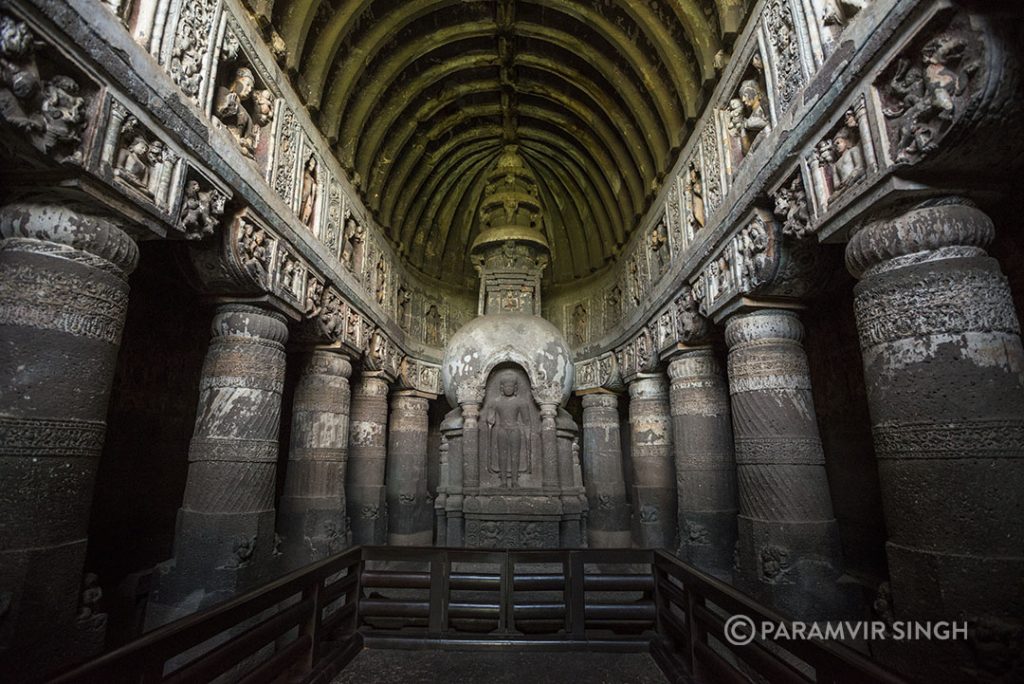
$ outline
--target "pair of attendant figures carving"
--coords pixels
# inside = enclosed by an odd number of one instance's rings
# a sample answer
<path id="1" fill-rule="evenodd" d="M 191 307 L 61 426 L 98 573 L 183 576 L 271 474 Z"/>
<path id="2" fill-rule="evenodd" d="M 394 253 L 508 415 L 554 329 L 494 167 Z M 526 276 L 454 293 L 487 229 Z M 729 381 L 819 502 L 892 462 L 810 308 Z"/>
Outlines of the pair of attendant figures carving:
<path id="1" fill-rule="evenodd" d="M 226 87 L 222 86 L 217 89 L 214 111 L 221 123 L 231 132 L 243 154 L 250 158 L 254 158 L 259 136 L 260 127 L 268 124 L 273 116 L 273 97 L 269 90 L 259 90 L 255 88 L 256 82 L 252 72 L 247 66 L 238 68 L 230 85 Z"/>

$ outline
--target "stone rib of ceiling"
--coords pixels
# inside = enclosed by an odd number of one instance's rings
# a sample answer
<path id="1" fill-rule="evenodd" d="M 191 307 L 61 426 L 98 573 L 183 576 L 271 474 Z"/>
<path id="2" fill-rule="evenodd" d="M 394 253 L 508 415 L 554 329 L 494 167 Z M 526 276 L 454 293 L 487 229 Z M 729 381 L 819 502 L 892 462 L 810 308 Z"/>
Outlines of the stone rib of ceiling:
<path id="1" fill-rule="evenodd" d="M 505 144 L 515 143 L 537 179 L 545 213 L 544 227 L 552 252 L 552 281 L 567 282 L 599 270 L 620 248 L 651 200 L 699 110 L 715 74 L 714 57 L 744 18 L 745 0 L 277 0 L 262 10 L 287 47 L 287 66 L 298 90 L 376 219 L 411 264 L 428 275 L 465 286 L 476 278 L 466 252 L 479 229 L 477 211 L 485 175 Z"/>

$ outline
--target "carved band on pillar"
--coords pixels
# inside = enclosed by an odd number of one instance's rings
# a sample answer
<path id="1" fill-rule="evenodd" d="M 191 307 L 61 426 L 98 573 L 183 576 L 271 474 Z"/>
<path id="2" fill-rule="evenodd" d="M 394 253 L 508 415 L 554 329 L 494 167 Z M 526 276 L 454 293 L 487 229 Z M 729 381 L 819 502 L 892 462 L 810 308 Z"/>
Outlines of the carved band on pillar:
<path id="1" fill-rule="evenodd" d="M 802 344 L 803 328 L 795 312 L 769 309 L 730 317 L 724 334 L 729 348 L 728 364 L 739 500 L 738 533 L 738 585 L 760 600 L 797 619 L 833 618 L 846 612 L 848 603 L 836 583 L 842 571 L 842 558 L 838 528 L 834 515 L 811 391 L 808 363 Z"/>
<path id="2" fill-rule="evenodd" d="M 412 391 L 403 391 L 393 394 L 388 440 L 386 475 L 386 487 L 388 511 L 388 543 L 392 545 L 413 545 L 430 546 L 433 540 L 432 502 L 429 495 L 427 484 L 428 399 Z"/>
<path id="3" fill-rule="evenodd" d="M 349 441 L 349 464 L 346 488 L 348 496 L 348 506 L 353 545 L 385 544 L 387 537 L 387 505 L 385 490 L 389 380 L 382 371 L 363 371 L 352 393 L 352 399 Z"/>
<path id="4" fill-rule="evenodd" d="M 0 660 L 50 667 L 97 652 L 103 645 L 106 616 L 98 613 L 78 618 L 94 479 L 104 440 L 109 396 L 128 303 L 128 276 L 136 266 L 139 251 L 131 238 L 111 222 L 63 207 L 29 203 L 9 205 L 0 210 L 0 451 L 0 479 L 5 493 L 0 499 L 0 595 L 6 616 L 0 621 Z M 14 680 L 29 676 L 0 668 Z M 2 656 L 9 649 L 18 649 L 17 660 Z"/>
<path id="5" fill-rule="evenodd" d="M 347 513 L 345 486 L 348 451 L 351 363 L 340 350 L 313 350 L 301 355 L 302 370 L 294 394 L 289 460 L 287 467 L 284 491 L 280 505 L 280 531 L 286 564 L 292 568 L 305 565 L 347 548 L 351 542 Z"/>
<path id="6" fill-rule="evenodd" d="M 668 365 L 668 374 L 671 379 L 670 398 L 678 498 L 679 558 L 728 582 L 732 577 L 737 521 L 736 470 L 727 383 L 714 351 L 710 346 L 679 352 Z"/>
<path id="7" fill-rule="evenodd" d="M 861 280 L 855 288 L 855 308 L 888 533 L 887 553 L 895 617 L 902 620 L 968 620 L 979 648 L 971 654 L 963 641 L 907 654 L 916 673 L 926 662 L 947 681 L 959 681 L 955 667 L 992 669 L 983 642 L 1020 633 L 1024 602 L 1024 521 L 1019 503 L 1024 486 L 1024 351 L 1010 290 L 997 261 L 985 254 L 995 232 L 991 220 L 976 207 L 954 200 L 933 200 L 894 218 L 871 223 L 853 236 L 847 248 L 847 268 Z"/>
<path id="8" fill-rule="evenodd" d="M 195 429 L 189 451 L 189 466 L 182 506 L 178 514 L 173 560 L 160 567 L 156 596 L 146 617 L 152 627 L 237 593 L 266 578 L 275 549 L 274 504 L 281 404 L 286 362 L 285 345 L 289 334 L 283 314 L 246 304 L 228 303 L 219 305 L 213 317 L 211 339 L 202 371 Z"/>
<path id="9" fill-rule="evenodd" d="M 676 548 L 677 540 L 676 518 L 677 508 L 676 480 L 672 451 L 672 429 L 666 380 L 663 374 L 640 374 L 629 383 L 630 404 L 629 413 L 631 432 L 631 454 L 634 488 L 634 513 L 638 519 L 639 545 L 643 548 Z"/>
<path id="10" fill-rule="evenodd" d="M 609 393 L 593 393 L 582 396 L 583 454 L 583 477 L 589 502 L 588 541 L 590 547 L 619 548 L 631 547 L 630 512 L 624 477 L 617 394 Z"/>

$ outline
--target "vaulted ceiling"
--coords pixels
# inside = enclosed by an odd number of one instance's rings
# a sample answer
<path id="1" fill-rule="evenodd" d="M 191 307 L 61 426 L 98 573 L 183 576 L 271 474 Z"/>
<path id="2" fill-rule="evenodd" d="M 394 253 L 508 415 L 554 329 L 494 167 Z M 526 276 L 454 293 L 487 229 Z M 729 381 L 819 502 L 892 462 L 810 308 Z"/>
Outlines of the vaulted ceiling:
<path id="1" fill-rule="evenodd" d="M 624 242 L 655 194 L 715 78 L 715 55 L 736 32 L 745 14 L 745 0 L 256 0 L 271 38 L 286 49 L 286 66 L 298 90 L 379 224 L 413 265 L 429 275 L 463 285 L 474 278 L 466 253 L 478 229 L 477 210 L 485 176 L 505 143 L 516 143 L 537 179 L 545 211 L 544 226 L 552 252 L 551 274 L 555 282 L 569 281 L 599 270 Z"/>

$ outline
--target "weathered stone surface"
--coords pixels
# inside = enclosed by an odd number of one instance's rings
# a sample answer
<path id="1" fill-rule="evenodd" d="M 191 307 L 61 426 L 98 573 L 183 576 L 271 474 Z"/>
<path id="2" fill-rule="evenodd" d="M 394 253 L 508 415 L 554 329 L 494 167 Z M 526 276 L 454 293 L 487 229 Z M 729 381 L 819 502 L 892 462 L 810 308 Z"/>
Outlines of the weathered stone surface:
<path id="1" fill-rule="evenodd" d="M 679 352 L 668 366 L 674 450 L 678 497 L 679 558 L 728 582 L 732 577 L 737 512 L 736 465 L 733 453 L 733 439 L 727 383 L 713 348 L 705 347 Z"/>
<path id="2" fill-rule="evenodd" d="M 730 317 L 724 334 L 729 347 L 728 370 L 735 445 L 739 504 L 736 580 L 739 586 L 760 600 L 797 619 L 837 618 L 848 613 L 848 599 L 836 582 L 842 571 L 842 558 L 837 525 L 834 518 L 814 409 L 806 356 L 801 343 L 803 328 L 795 312 L 768 309 Z"/>
<path id="3" fill-rule="evenodd" d="M 211 339 L 203 369 L 195 428 L 189 451 L 189 470 L 176 530 L 173 559 L 158 567 L 155 593 L 147 612 L 147 624 L 157 626 L 238 593 L 269 577 L 275 552 L 275 489 L 281 404 L 285 370 L 288 330 L 282 314 L 247 304 L 226 303 L 218 306 L 213 318 Z"/>
<path id="4" fill-rule="evenodd" d="M 363 371 L 357 381 L 352 393 L 351 416 L 349 434 L 349 462 L 346 486 L 348 513 L 351 527 L 353 544 L 386 544 L 388 511 L 385 490 L 385 471 L 386 465 L 389 381 L 380 371 Z"/>
<path id="5" fill-rule="evenodd" d="M 395 392 L 392 397 L 386 469 L 386 488 L 388 511 L 388 544 L 430 546 L 433 541 L 433 502 L 428 491 L 427 478 L 428 399 L 413 392 Z"/>
<path id="6" fill-rule="evenodd" d="M 283 494 L 280 501 L 279 529 L 286 566 L 294 568 L 325 558 L 346 548 L 351 544 L 345 488 L 348 454 L 351 364 L 343 354 L 335 350 L 317 350 L 301 355 L 302 370 L 293 400 L 290 449 Z"/>
<path id="7" fill-rule="evenodd" d="M 589 507 L 587 536 L 589 547 L 623 548 L 631 546 L 630 511 L 624 476 L 617 395 L 610 393 L 595 393 L 583 395 L 583 438 L 582 461 L 583 475 Z"/>
<path id="8" fill-rule="evenodd" d="M 855 289 L 855 305 L 889 538 L 887 548 L 895 618 L 903 620 L 937 620 L 962 615 L 979 631 L 1008 620 L 1011 626 L 1024 609 L 1024 597 L 1019 580 L 1024 568 L 1024 519 L 1017 503 L 1024 488 L 1024 350 L 1009 288 L 997 262 L 982 251 L 994 235 L 991 220 L 977 208 L 951 199 L 922 205 L 894 218 L 871 223 L 853 237 L 847 249 L 847 266 L 862 279 Z M 890 653 L 905 671 L 919 672 L 921 659 L 929 660 L 932 673 L 945 672 L 947 681 L 971 679 L 964 669 L 977 667 L 997 673 L 1001 667 L 958 643 L 951 646 L 925 643 L 903 653 Z"/>
<path id="9" fill-rule="evenodd" d="M 666 378 L 660 374 L 641 374 L 629 383 L 629 413 L 634 490 L 633 501 L 634 528 L 639 532 L 638 543 L 643 548 L 677 549 L 677 508 L 676 477 L 672 451 L 672 427 Z"/>
<path id="10" fill-rule="evenodd" d="M 88 525 L 96 470 L 105 437 L 107 408 L 128 300 L 128 278 L 138 258 L 137 245 L 114 223 L 58 206 L 39 204 L 11 204 L 0 209 L 0 478 L 4 483 L 0 504 L 0 640 L 0 650 L 20 653 L 19 659 L 0 657 L 0 676 L 16 680 L 34 678 L 63 664 L 98 652 L 103 646 L 106 614 L 80 611 Z"/>

